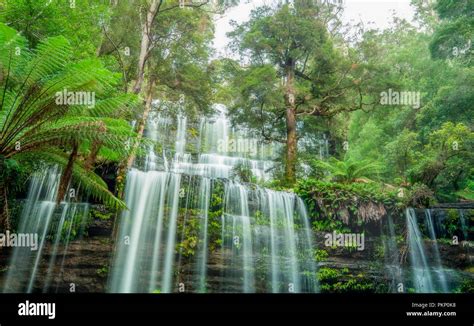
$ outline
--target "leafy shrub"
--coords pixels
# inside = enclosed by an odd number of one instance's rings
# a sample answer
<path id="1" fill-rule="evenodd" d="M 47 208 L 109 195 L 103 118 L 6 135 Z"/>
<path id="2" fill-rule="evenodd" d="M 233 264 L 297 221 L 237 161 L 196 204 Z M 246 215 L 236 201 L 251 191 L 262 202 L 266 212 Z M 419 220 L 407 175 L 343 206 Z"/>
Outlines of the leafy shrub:
<path id="1" fill-rule="evenodd" d="M 397 196 L 397 192 L 392 189 L 386 189 L 379 185 L 375 184 L 364 184 L 360 183 L 346 184 L 327 182 L 311 179 L 305 179 L 298 182 L 295 191 L 306 202 L 310 216 L 313 220 L 313 226 L 316 230 L 325 231 L 341 230 L 345 225 L 356 227 L 372 221 L 377 221 L 387 214 L 386 206 L 390 209 L 396 209 L 400 204 L 400 200 Z"/>

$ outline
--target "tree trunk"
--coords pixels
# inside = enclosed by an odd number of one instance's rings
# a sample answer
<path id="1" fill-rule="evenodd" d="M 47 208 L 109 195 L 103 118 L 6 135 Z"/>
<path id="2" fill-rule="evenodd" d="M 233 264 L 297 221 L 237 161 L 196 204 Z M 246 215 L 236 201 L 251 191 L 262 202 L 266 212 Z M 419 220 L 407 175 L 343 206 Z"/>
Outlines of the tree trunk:
<path id="1" fill-rule="evenodd" d="M 137 137 L 135 141 L 132 145 L 128 159 L 120 164 L 117 174 L 117 193 L 119 198 L 123 198 L 123 193 L 125 184 L 125 180 L 127 172 L 132 166 L 136 156 L 136 152 L 138 148 L 140 141 L 143 136 L 144 131 L 149 114 L 151 112 L 152 106 L 153 95 L 154 81 L 150 81 L 150 84 L 147 91 L 146 99 L 145 104 L 145 108 L 142 116 L 138 123 L 137 130 Z"/>
<path id="2" fill-rule="evenodd" d="M 91 151 L 85 162 L 84 166 L 86 170 L 92 170 L 97 158 L 97 156 L 102 144 L 102 142 L 96 140 L 92 142 Z"/>
<path id="3" fill-rule="evenodd" d="M 132 90 L 134 94 L 138 94 L 141 92 L 145 76 L 145 69 L 150 49 L 151 31 L 157 14 L 160 9 L 163 0 L 153 0 L 147 12 L 146 20 L 142 23 L 142 34 L 139 58 L 138 57 L 137 77 Z M 138 139 L 132 146 L 131 153 L 126 161 L 121 163 L 118 168 L 117 177 L 117 188 L 116 190 L 119 198 L 123 198 L 126 174 L 128 170 L 132 165 L 136 154 L 135 152 L 138 146 L 140 140 L 143 135 L 144 129 L 151 107 L 151 99 L 149 100 L 151 94 L 153 82 L 149 81 L 150 89 L 146 99 L 145 108 L 142 118 L 139 122 L 137 131 L 138 135 Z"/>
<path id="4" fill-rule="evenodd" d="M 57 204 L 59 204 L 64 198 L 66 194 L 68 186 L 71 180 L 72 176 L 74 163 L 78 155 L 78 148 L 79 146 L 77 142 L 74 142 L 72 150 L 70 154 L 68 162 L 64 171 L 63 171 L 58 189 L 57 199 L 56 200 Z"/>
<path id="5" fill-rule="evenodd" d="M 295 91 L 294 86 L 295 70 L 294 61 L 290 58 L 286 64 L 285 70 L 286 78 L 285 96 L 286 114 L 287 140 L 286 141 L 286 180 L 288 184 L 292 184 L 296 181 L 295 172 L 296 168 L 297 142 L 296 119 Z"/>
<path id="6" fill-rule="evenodd" d="M 8 207 L 7 188 L 3 182 L 0 182 L 0 227 L 3 227 L 4 230 L 9 230 L 10 228 L 10 223 Z"/>
<path id="7" fill-rule="evenodd" d="M 138 57 L 137 78 L 133 87 L 133 93 L 137 94 L 141 92 L 142 86 L 144 81 L 145 69 L 150 49 L 151 32 L 152 28 L 157 12 L 158 12 L 162 2 L 162 0 L 153 0 L 147 12 L 146 20 L 142 23 L 142 34 L 139 58 Z"/>
<path id="8" fill-rule="evenodd" d="M 138 134 L 136 142 L 135 142 L 131 153 L 127 161 L 127 169 L 131 168 L 135 158 L 136 153 L 140 140 L 143 136 L 144 131 L 148 117 L 151 111 L 152 107 L 153 94 L 154 82 L 150 80 L 150 84 L 147 91 L 145 105 L 145 109 L 137 127 L 137 134 Z"/>

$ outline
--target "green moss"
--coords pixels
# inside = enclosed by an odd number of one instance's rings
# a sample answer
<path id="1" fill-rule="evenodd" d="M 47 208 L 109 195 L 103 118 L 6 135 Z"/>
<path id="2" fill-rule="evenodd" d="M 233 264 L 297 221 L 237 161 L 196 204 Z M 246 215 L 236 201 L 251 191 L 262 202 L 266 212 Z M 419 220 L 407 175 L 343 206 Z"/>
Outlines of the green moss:
<path id="1" fill-rule="evenodd" d="M 186 214 L 180 214 L 177 224 L 178 234 L 183 235 L 183 237 L 180 242 L 178 242 L 176 246 L 177 250 L 182 256 L 186 257 L 190 257 L 194 256 L 199 243 L 199 234 L 201 225 L 200 224 L 201 219 L 195 217 L 201 213 L 197 210 L 192 210 L 190 209 L 186 211 Z"/>
<path id="2" fill-rule="evenodd" d="M 326 250 L 320 249 L 316 249 L 315 248 L 314 253 L 315 260 L 319 262 L 324 261 L 328 258 L 328 252 Z"/>
<path id="3" fill-rule="evenodd" d="M 341 278 L 341 272 L 340 274 L 339 270 L 331 268 L 323 267 L 324 268 L 320 268 L 317 274 L 318 279 L 320 283 L 327 282 L 336 281 L 340 276 Z"/>
<path id="4" fill-rule="evenodd" d="M 474 293 L 474 280 L 472 279 L 468 279 L 470 280 L 464 280 L 461 284 L 459 288 L 459 292 L 462 293 Z"/>
<path id="5" fill-rule="evenodd" d="M 321 292 L 326 293 L 336 293 L 359 292 L 367 292 L 371 293 L 376 292 L 384 292 L 387 290 L 382 288 L 370 280 L 362 273 L 355 275 L 351 274 L 348 268 L 337 269 L 333 268 L 323 267 L 318 271 L 317 275 L 320 285 Z"/>
<path id="6" fill-rule="evenodd" d="M 104 266 L 96 270 L 96 274 L 100 277 L 103 278 L 107 277 L 108 273 L 109 273 L 109 269 L 108 266 L 104 265 Z"/>
<path id="7" fill-rule="evenodd" d="M 111 211 L 107 210 L 105 210 L 91 209 L 89 214 L 91 219 L 107 220 L 111 219 L 114 215 L 115 213 Z"/>
<path id="8" fill-rule="evenodd" d="M 456 232 L 460 227 L 459 215 L 459 211 L 455 209 L 448 209 L 446 218 L 444 222 L 448 238 L 451 238 Z"/>

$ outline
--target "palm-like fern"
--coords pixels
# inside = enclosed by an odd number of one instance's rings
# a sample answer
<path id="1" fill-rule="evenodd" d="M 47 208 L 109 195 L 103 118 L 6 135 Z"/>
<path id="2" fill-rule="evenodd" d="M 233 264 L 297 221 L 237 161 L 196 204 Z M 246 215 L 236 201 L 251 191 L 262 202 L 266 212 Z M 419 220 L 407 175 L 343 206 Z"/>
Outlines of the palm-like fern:
<path id="1" fill-rule="evenodd" d="M 102 66 L 98 60 L 85 60 L 73 63 L 72 52 L 68 41 L 62 37 L 49 38 L 41 43 L 35 51 L 27 50 L 25 39 L 14 30 L 0 23 L 0 170 L 8 160 L 14 160 L 20 163 L 25 160 L 40 159 L 46 162 L 67 167 L 72 153 L 76 154 L 72 163 L 70 174 L 76 182 L 80 181 L 94 197 L 116 208 L 123 208 L 124 204 L 109 191 L 104 181 L 96 175 L 78 159 L 79 155 L 77 151 L 86 148 L 88 152 L 93 148 L 96 155 L 100 148 L 105 148 L 121 155 L 127 155 L 125 142 L 135 136 L 125 120 L 119 119 L 133 104 L 137 100 L 133 95 L 115 94 L 114 84 L 117 78 Z M 98 100 L 93 108 L 76 105 L 61 105 L 56 103 L 56 93 L 66 89 L 70 92 L 94 92 Z M 3 178 L 0 182 L 0 217 L 7 220 L 6 201 L 7 186 Z"/>
<path id="2" fill-rule="evenodd" d="M 333 157 L 332 157 L 327 161 L 315 161 L 314 165 L 319 168 L 328 173 L 330 178 L 334 181 L 338 182 L 347 183 L 361 181 L 366 182 L 377 176 L 380 172 L 382 167 L 379 163 L 366 160 L 357 160 L 351 159 L 339 160 Z"/>

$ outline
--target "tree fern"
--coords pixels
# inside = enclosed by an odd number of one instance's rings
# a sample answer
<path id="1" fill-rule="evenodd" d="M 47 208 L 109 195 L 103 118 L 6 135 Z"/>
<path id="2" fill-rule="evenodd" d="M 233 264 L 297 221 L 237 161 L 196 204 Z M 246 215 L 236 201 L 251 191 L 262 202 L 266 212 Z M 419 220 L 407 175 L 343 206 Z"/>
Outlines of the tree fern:
<path id="1" fill-rule="evenodd" d="M 69 42 L 61 36 L 47 39 L 40 43 L 36 49 L 30 51 L 26 47 L 27 41 L 15 31 L 4 24 L 0 25 L 0 164 L 5 165 L 8 160 L 18 161 L 20 164 L 32 159 L 40 160 L 53 164 L 70 167 L 73 171 L 66 171 L 65 176 L 71 175 L 74 183 L 80 183 L 90 195 L 116 208 L 123 208 L 124 204 L 109 191 L 104 181 L 84 165 L 84 158 L 76 162 L 76 157 L 83 157 L 89 152 L 102 148 L 106 151 L 116 153 L 116 157 L 128 154 L 126 143 L 135 136 L 127 122 L 121 118 L 130 114 L 138 100 L 136 96 L 118 93 L 115 87 L 120 77 L 106 70 L 98 59 L 90 59 L 74 62 Z M 96 105 L 92 107 L 77 105 L 65 105 L 55 100 L 65 90 L 72 92 L 93 92 L 97 99 Z M 75 148 L 73 165 L 67 163 L 70 149 Z M 1 202 L 0 217 L 5 218 L 6 202 Z M 61 180 L 69 184 L 70 180 Z M 8 186 L 2 183 L 1 188 Z M 62 197 L 58 193 L 58 201 Z"/>
<path id="2" fill-rule="evenodd" d="M 327 161 L 319 161 L 321 160 L 314 161 L 314 166 L 324 171 L 328 174 L 328 177 L 334 181 L 342 182 L 346 183 L 360 181 L 362 180 L 369 181 L 380 173 L 381 169 L 380 164 L 366 160 L 358 161 L 349 158 L 342 161 L 332 157 Z"/>

